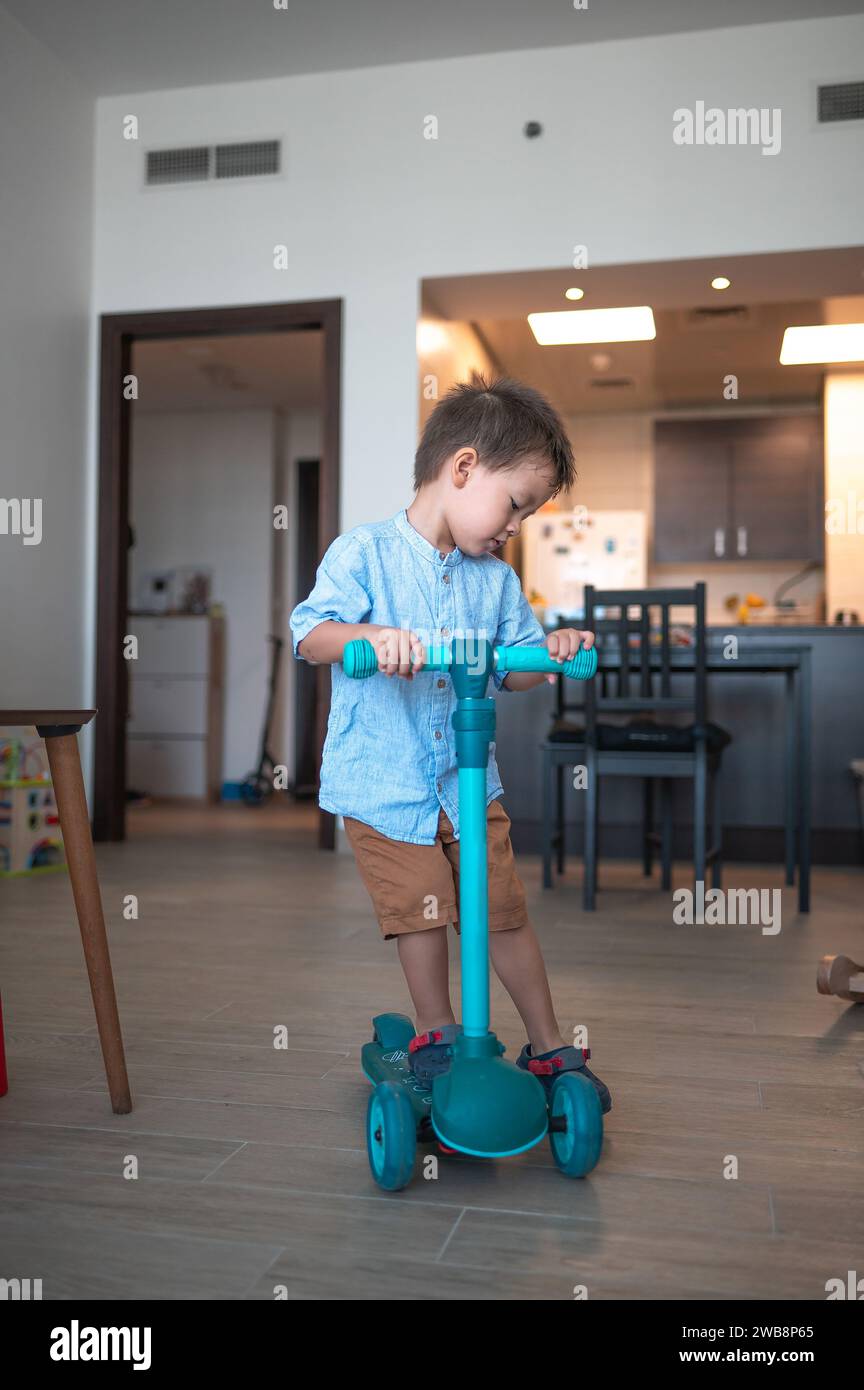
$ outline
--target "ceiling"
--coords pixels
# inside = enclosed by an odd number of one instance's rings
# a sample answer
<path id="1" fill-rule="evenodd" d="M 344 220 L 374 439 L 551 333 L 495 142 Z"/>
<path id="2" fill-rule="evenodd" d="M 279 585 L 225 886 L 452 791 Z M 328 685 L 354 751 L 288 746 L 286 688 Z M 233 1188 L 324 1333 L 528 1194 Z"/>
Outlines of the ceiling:
<path id="1" fill-rule="evenodd" d="M 864 0 L 822 0 L 815 11 L 811 0 L 707 0 L 588 0 L 587 8 L 577 11 L 569 0 L 414 0 L 287 0 L 282 10 L 270 0 L 98 0 L 2 0 L 6 10 L 62 60 L 94 94 L 107 95 L 353 69 L 383 65 L 603 41 L 855 14 L 864 12 Z"/>
<path id="2" fill-rule="evenodd" d="M 133 345 L 132 370 L 139 379 L 137 411 L 274 409 L 288 411 L 323 407 L 323 333 L 312 329 L 303 331 L 140 341 Z"/>
<path id="3" fill-rule="evenodd" d="M 423 282 L 423 307 L 428 316 L 472 322 L 498 369 L 538 388 L 562 414 L 723 407 L 724 377 L 737 376 L 739 406 L 820 403 L 824 367 L 781 367 L 778 360 L 784 329 L 790 325 L 861 319 L 864 288 L 864 247 L 825 251 L 618 266 L 437 279 Z M 540 347 L 527 324 L 528 312 L 644 304 L 655 310 L 656 338 L 648 342 Z M 709 280 L 723 273 L 733 282 L 727 291 L 712 291 Z M 563 290 L 575 285 L 585 290 L 584 300 L 566 302 Z"/>

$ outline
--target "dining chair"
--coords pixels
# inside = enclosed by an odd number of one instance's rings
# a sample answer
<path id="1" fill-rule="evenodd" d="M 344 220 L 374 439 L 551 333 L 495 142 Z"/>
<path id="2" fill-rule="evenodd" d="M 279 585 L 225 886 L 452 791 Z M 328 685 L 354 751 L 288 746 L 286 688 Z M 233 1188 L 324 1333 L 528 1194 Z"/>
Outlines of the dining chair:
<path id="1" fill-rule="evenodd" d="M 557 849 L 557 868 L 564 871 L 563 765 L 576 763 L 575 752 L 580 749 L 586 772 L 583 903 L 586 910 L 594 910 L 597 889 L 600 792 L 603 777 L 636 777 L 643 781 L 641 842 L 644 875 L 651 876 L 655 848 L 660 847 L 662 890 L 670 890 L 673 854 L 673 785 L 678 778 L 693 781 L 693 856 L 695 880 L 704 882 L 706 867 L 711 864 L 713 887 L 720 887 L 722 832 L 719 822 L 719 774 L 723 748 L 731 741 L 728 733 L 707 718 L 705 583 L 689 589 L 600 590 L 585 586 L 585 628 L 595 631 L 600 659 L 599 679 L 585 684 L 582 723 L 568 717 L 570 710 L 559 702 L 549 735 L 543 745 L 543 887 L 552 887 L 552 851 Z M 673 646 L 670 615 L 671 609 L 692 609 L 693 669 L 671 669 L 670 654 Z M 654 787 L 660 782 L 661 831 L 654 830 Z M 712 844 L 707 843 L 709 806 Z M 652 626 L 651 611 L 657 611 L 660 620 Z M 553 832 L 553 796 L 557 826 Z"/>

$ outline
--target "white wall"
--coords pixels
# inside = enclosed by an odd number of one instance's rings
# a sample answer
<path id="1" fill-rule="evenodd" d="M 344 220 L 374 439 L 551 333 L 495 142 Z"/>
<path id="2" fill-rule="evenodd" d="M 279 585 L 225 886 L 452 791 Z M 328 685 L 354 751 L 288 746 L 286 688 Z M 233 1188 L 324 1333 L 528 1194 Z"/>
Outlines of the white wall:
<path id="1" fill-rule="evenodd" d="M 24 545 L 20 536 L 0 533 L 0 704 L 43 702 L 78 707 L 92 687 L 84 632 L 92 631 L 94 615 L 85 610 L 85 578 L 92 533 L 92 469 L 86 465 L 86 424 L 93 379 L 88 377 L 94 104 L 53 56 L 0 8 L 0 243 L 3 260 L 0 307 L 0 498 L 42 498 L 43 530 L 41 545 Z"/>
<path id="2" fill-rule="evenodd" d="M 268 410 L 136 412 L 133 417 L 130 513 L 136 539 L 130 560 L 130 606 L 135 606 L 141 572 L 183 565 L 199 565 L 213 570 L 212 600 L 225 608 L 226 670 L 224 780 L 241 780 L 256 764 L 265 699 L 269 657 L 266 635 L 270 630 L 273 477 L 275 416 Z"/>
<path id="3" fill-rule="evenodd" d="M 560 498 L 560 505 L 565 508 L 582 504 L 593 510 L 637 509 L 646 513 L 649 543 L 653 532 L 654 482 L 653 415 L 650 411 L 615 414 L 571 416 L 564 420 L 573 449 L 577 475 L 576 486 Z"/>

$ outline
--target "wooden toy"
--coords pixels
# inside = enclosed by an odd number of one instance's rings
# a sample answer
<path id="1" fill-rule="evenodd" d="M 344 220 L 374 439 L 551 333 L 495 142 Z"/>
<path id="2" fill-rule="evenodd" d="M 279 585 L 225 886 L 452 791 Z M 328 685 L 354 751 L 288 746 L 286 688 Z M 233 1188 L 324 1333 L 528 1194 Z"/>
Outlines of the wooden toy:
<path id="1" fill-rule="evenodd" d="M 831 995 L 856 1003 L 864 1003 L 864 965 L 856 963 L 845 955 L 829 956 L 821 958 L 817 972 L 817 989 L 820 994 Z"/>

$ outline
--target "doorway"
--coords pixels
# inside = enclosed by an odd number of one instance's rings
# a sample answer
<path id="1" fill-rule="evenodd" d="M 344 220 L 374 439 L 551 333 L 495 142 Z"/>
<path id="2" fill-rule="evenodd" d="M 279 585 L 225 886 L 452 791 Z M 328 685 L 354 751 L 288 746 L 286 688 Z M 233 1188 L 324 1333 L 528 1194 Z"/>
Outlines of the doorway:
<path id="1" fill-rule="evenodd" d="M 111 314 L 101 318 L 97 656 L 96 680 L 98 713 L 95 726 L 94 837 L 100 840 L 123 840 L 126 835 L 128 663 L 123 646 L 128 631 L 129 583 L 131 417 L 134 398 L 133 349 L 158 340 L 197 340 L 260 334 L 295 334 L 316 330 L 321 334 L 323 379 L 319 457 L 298 467 L 298 502 L 305 520 L 298 528 L 297 582 L 311 572 L 338 532 L 341 327 L 341 301 Z M 324 667 L 304 670 L 296 688 L 297 714 L 295 725 L 304 747 L 297 749 L 297 772 L 302 768 L 306 789 L 317 785 L 329 703 L 329 671 Z M 318 808 L 318 846 L 335 848 L 335 817 Z"/>

